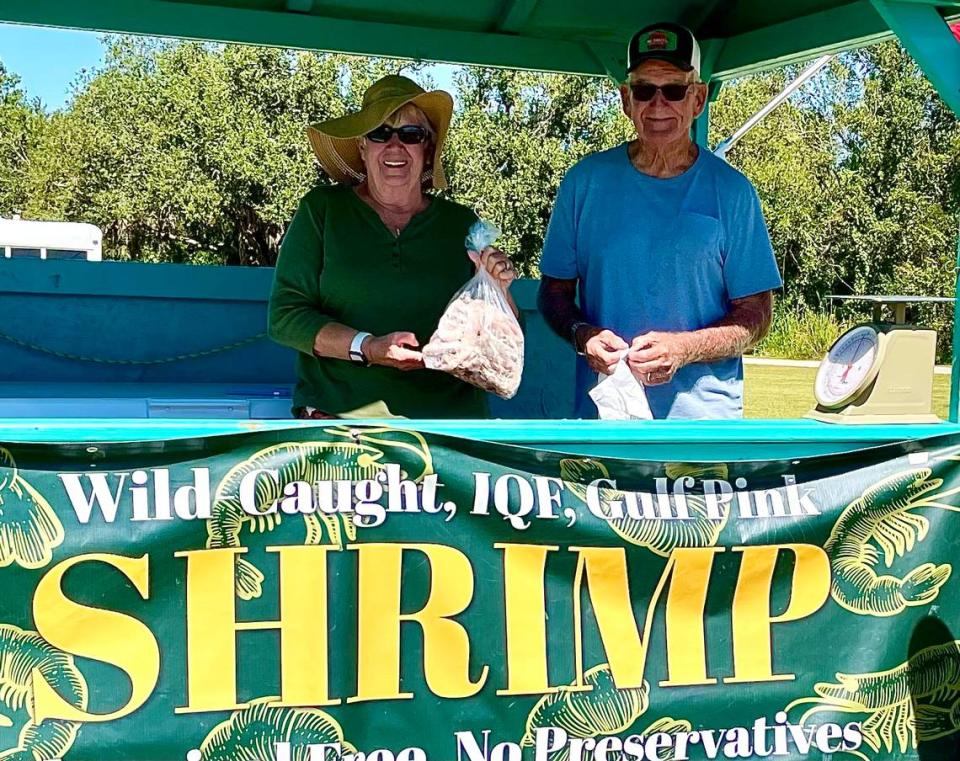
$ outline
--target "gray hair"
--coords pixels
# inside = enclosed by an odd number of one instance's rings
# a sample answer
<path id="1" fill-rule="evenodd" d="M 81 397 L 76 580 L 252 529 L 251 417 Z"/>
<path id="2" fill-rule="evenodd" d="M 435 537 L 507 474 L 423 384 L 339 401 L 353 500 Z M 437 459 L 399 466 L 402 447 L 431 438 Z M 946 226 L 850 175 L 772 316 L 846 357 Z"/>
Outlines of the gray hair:
<path id="1" fill-rule="evenodd" d="M 409 123 L 417 124 L 427 130 L 430 136 L 431 141 L 436 140 L 436 130 L 422 109 L 413 103 L 407 103 L 395 111 L 386 119 L 384 123 L 394 127 Z"/>

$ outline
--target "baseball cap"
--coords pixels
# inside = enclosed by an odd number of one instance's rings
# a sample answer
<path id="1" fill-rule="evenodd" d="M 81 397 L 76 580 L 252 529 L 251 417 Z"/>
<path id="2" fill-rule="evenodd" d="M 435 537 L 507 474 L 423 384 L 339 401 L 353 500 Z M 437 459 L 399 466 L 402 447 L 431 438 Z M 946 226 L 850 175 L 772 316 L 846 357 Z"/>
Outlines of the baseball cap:
<path id="1" fill-rule="evenodd" d="M 684 71 L 695 71 L 699 76 L 700 70 L 700 48 L 694 36 L 690 30 L 680 25 L 667 22 L 647 26 L 635 33 L 628 44 L 627 65 L 627 75 L 645 60 L 662 60 L 673 64 Z"/>

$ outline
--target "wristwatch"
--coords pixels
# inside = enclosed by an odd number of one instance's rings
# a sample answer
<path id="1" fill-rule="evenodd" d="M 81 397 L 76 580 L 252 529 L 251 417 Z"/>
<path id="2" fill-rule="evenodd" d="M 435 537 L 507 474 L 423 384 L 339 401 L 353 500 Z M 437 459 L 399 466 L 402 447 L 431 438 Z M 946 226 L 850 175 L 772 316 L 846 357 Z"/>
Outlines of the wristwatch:
<path id="1" fill-rule="evenodd" d="M 590 323 L 577 320 L 571 326 L 569 332 L 569 339 L 576 353 L 581 356 L 585 356 L 585 353 L 582 348 L 577 345 L 577 332 L 581 327 L 590 326 Z"/>
<path id="2" fill-rule="evenodd" d="M 369 362 L 363 353 L 362 348 L 364 340 L 372 335 L 368 332 L 358 331 L 354 337 L 349 348 L 349 357 L 351 362 L 363 366 L 368 366 Z"/>

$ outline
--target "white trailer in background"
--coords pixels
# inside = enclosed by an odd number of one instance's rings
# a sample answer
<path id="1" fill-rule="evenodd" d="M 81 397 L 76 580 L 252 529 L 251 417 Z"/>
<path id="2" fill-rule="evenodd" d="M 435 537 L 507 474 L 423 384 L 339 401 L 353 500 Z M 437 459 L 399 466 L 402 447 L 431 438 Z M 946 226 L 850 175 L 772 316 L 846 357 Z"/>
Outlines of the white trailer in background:
<path id="1" fill-rule="evenodd" d="M 25 220 L 15 217 L 11 219 L 0 217 L 0 251 L 4 258 L 76 259 L 92 261 L 102 261 L 102 232 L 97 226 L 85 223 L 55 222 Z"/>

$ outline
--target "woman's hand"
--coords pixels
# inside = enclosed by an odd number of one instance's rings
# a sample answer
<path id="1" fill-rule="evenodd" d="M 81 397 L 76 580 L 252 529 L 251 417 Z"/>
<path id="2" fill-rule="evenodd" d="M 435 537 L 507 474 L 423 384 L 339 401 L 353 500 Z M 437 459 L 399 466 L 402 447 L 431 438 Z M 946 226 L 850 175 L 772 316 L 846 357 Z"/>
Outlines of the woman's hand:
<path id="1" fill-rule="evenodd" d="M 362 345 L 361 350 L 370 364 L 391 367 L 402 371 L 406 371 L 424 368 L 422 353 L 418 350 L 419 344 L 414 334 L 410 332 L 395 332 L 381 336 L 366 338 Z"/>
<path id="2" fill-rule="evenodd" d="M 469 255 L 472 261 L 480 268 L 484 268 L 493 278 L 505 293 L 516 277 L 516 271 L 508 256 L 497 248 L 489 247 L 479 253 L 471 251 Z"/>

